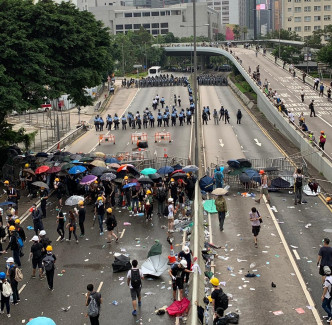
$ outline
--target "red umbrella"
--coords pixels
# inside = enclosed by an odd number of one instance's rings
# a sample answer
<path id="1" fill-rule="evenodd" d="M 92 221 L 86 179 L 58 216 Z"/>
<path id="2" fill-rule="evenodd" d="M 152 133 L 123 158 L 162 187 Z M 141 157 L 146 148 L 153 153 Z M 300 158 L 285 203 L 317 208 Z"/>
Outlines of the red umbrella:
<path id="1" fill-rule="evenodd" d="M 50 174 L 55 173 L 59 173 L 57 172 L 61 171 L 61 167 L 57 166 L 54 166 L 50 168 L 50 169 L 46 172 Z"/>
<path id="2" fill-rule="evenodd" d="M 171 176 L 176 173 L 184 173 L 186 172 L 181 169 L 178 170 L 176 170 L 171 173 Z"/>
<path id="3" fill-rule="evenodd" d="M 117 172 L 124 171 L 122 170 L 127 171 L 129 166 L 129 168 L 135 168 L 133 165 L 129 164 L 123 164 L 125 165 L 121 165 L 117 170 Z"/>
<path id="4" fill-rule="evenodd" d="M 41 174 L 47 172 L 50 168 L 49 166 L 43 165 L 45 166 L 41 166 L 36 169 L 35 174 Z"/>
<path id="5" fill-rule="evenodd" d="M 173 302 L 170 306 L 166 308 L 167 311 L 170 316 L 180 316 L 189 309 L 190 302 L 187 298 L 183 298 L 181 301 L 177 301 Z"/>

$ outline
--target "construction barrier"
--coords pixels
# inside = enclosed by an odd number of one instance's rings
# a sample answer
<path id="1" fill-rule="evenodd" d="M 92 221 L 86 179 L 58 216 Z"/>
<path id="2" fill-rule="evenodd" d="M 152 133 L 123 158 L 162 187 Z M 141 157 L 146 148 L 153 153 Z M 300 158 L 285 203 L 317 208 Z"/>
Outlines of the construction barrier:
<path id="1" fill-rule="evenodd" d="M 117 153 L 116 157 L 119 161 L 123 162 L 128 161 L 136 161 L 143 160 L 145 157 L 144 150 L 138 150 L 140 151 L 129 152 L 125 152 Z"/>
<path id="2" fill-rule="evenodd" d="M 171 140 L 171 136 L 170 132 L 156 132 L 155 135 L 155 143 L 157 142 L 164 141 L 168 141 L 170 144 Z"/>
<path id="3" fill-rule="evenodd" d="M 140 133 L 132 133 L 131 140 L 133 145 L 134 142 L 137 143 L 137 141 L 147 141 L 147 133 L 142 132 Z"/>
<path id="4" fill-rule="evenodd" d="M 99 138 L 99 145 L 101 145 L 101 143 L 109 143 L 113 142 L 114 145 L 115 143 L 115 136 L 111 134 L 109 135 L 100 135 Z"/>

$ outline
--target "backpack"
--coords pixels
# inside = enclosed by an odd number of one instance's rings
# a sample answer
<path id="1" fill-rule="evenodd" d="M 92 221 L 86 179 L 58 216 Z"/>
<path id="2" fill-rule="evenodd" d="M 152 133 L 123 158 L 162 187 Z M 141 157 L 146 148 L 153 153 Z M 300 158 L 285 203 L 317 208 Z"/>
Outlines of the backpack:
<path id="1" fill-rule="evenodd" d="M 99 307 L 97 302 L 95 298 L 91 295 L 90 296 L 90 301 L 88 307 L 88 316 L 93 317 L 95 317 L 99 315 Z"/>
<path id="2" fill-rule="evenodd" d="M 43 264 L 46 271 L 51 271 L 54 267 L 54 258 L 52 256 L 48 256 L 48 254 L 43 260 Z"/>
<path id="3" fill-rule="evenodd" d="M 10 297 L 13 293 L 10 283 L 7 281 L 3 283 L 2 284 L 2 295 L 5 297 Z"/>
<path id="4" fill-rule="evenodd" d="M 232 312 L 230 313 L 229 313 L 224 317 L 226 318 L 228 322 L 227 324 L 238 324 L 239 322 L 239 314 Z"/>
<path id="5" fill-rule="evenodd" d="M 157 199 L 160 201 L 164 201 L 166 197 L 166 191 L 162 188 L 158 188 L 157 195 Z"/>
<path id="6" fill-rule="evenodd" d="M 225 310 L 228 308 L 228 297 L 221 289 L 218 295 L 218 303 L 217 305 Z"/>
<path id="7" fill-rule="evenodd" d="M 131 286 L 134 288 L 139 288 L 141 285 L 141 278 L 139 269 L 131 269 Z"/>
<path id="8" fill-rule="evenodd" d="M 215 199 L 215 203 L 217 211 L 220 212 L 225 208 L 224 203 L 223 201 L 217 199 L 216 201 Z"/>
<path id="9" fill-rule="evenodd" d="M 297 188 L 301 188 L 303 184 L 303 177 L 298 177 L 297 175 L 295 182 L 295 187 Z"/>
<path id="10" fill-rule="evenodd" d="M 168 207 L 168 205 L 166 205 L 163 212 L 164 216 L 168 216 L 169 212 Z"/>
<path id="11" fill-rule="evenodd" d="M 20 270 L 17 266 L 15 269 L 15 279 L 17 282 L 21 282 L 23 279 L 23 274 L 21 270 L 21 268 Z"/>

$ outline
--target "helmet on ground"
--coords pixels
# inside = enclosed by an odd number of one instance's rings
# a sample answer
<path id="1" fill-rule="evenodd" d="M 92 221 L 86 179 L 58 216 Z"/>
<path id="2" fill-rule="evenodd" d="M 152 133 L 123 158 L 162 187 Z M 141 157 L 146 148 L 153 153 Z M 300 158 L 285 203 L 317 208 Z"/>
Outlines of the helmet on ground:
<path id="1" fill-rule="evenodd" d="M 219 284 L 219 279 L 215 277 L 213 277 L 210 281 L 210 283 L 214 286 L 218 286 Z"/>
<path id="2" fill-rule="evenodd" d="M 97 201 L 102 200 L 103 200 L 103 198 L 99 196 L 97 199 Z"/>
<path id="3" fill-rule="evenodd" d="M 147 190 L 146 194 L 150 194 L 153 193 L 149 190 Z"/>
<path id="4" fill-rule="evenodd" d="M 80 205 L 84 205 L 84 200 L 83 202 L 82 200 L 77 203 Z"/>
<path id="5" fill-rule="evenodd" d="M 27 162 L 24 167 L 27 168 L 31 167 L 30 166 Z"/>
<path id="6" fill-rule="evenodd" d="M 38 240 L 39 242 L 39 237 L 36 235 L 33 236 L 31 241 L 37 242 Z"/>
<path id="7" fill-rule="evenodd" d="M 6 274 L 4 272 L 0 272 L 0 279 L 5 279 L 6 278 Z"/>
<path id="8" fill-rule="evenodd" d="M 55 178 L 55 181 L 58 182 L 59 180 L 59 178 Z"/>
<path id="9" fill-rule="evenodd" d="M 39 234 L 41 236 L 45 236 L 46 235 L 46 231 L 45 230 L 41 230 Z"/>
<path id="10" fill-rule="evenodd" d="M 260 170 L 259 173 L 260 175 L 265 174 L 265 171 L 264 170 Z"/>
<path id="11" fill-rule="evenodd" d="M 128 176 L 124 176 L 124 180 L 128 180 Z"/>
<path id="12" fill-rule="evenodd" d="M 180 264 L 184 267 L 182 268 L 187 268 L 187 261 L 183 259 L 180 261 Z"/>
<path id="13" fill-rule="evenodd" d="M 15 225 L 14 227 L 13 225 L 9 227 L 9 231 L 15 231 Z"/>
<path id="14" fill-rule="evenodd" d="M 107 213 L 112 213 L 112 208 L 108 208 L 107 211 Z"/>
<path id="15" fill-rule="evenodd" d="M 46 247 L 46 251 L 52 251 L 53 249 L 51 245 L 49 245 Z"/>
<path id="16" fill-rule="evenodd" d="M 14 263 L 14 261 L 13 257 L 9 257 L 6 261 L 8 263 Z"/>
<path id="17" fill-rule="evenodd" d="M 6 180 L 5 179 L 4 184 L 8 185 L 10 183 L 8 182 L 10 181 Z"/>
<path id="18" fill-rule="evenodd" d="M 20 219 L 17 218 L 15 221 L 15 224 L 20 224 Z"/>

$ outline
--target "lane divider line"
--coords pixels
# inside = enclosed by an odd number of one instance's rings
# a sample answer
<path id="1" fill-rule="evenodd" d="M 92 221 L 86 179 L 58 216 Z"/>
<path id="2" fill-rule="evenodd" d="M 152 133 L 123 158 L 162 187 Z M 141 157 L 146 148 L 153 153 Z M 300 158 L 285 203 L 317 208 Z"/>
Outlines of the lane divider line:
<path id="1" fill-rule="evenodd" d="M 103 285 L 103 281 L 101 282 L 100 283 L 96 292 L 100 292 L 101 288 Z"/>
<path id="2" fill-rule="evenodd" d="M 294 256 L 295 256 L 297 260 L 300 260 L 301 259 L 297 251 L 298 250 L 293 249 Z"/>
<path id="3" fill-rule="evenodd" d="M 120 235 L 120 239 L 122 239 L 124 235 L 126 229 L 124 228 Z"/>
<path id="4" fill-rule="evenodd" d="M 26 285 L 27 284 L 23 284 L 21 288 L 19 289 L 18 293 L 21 294 L 21 292 L 25 289 Z"/>

